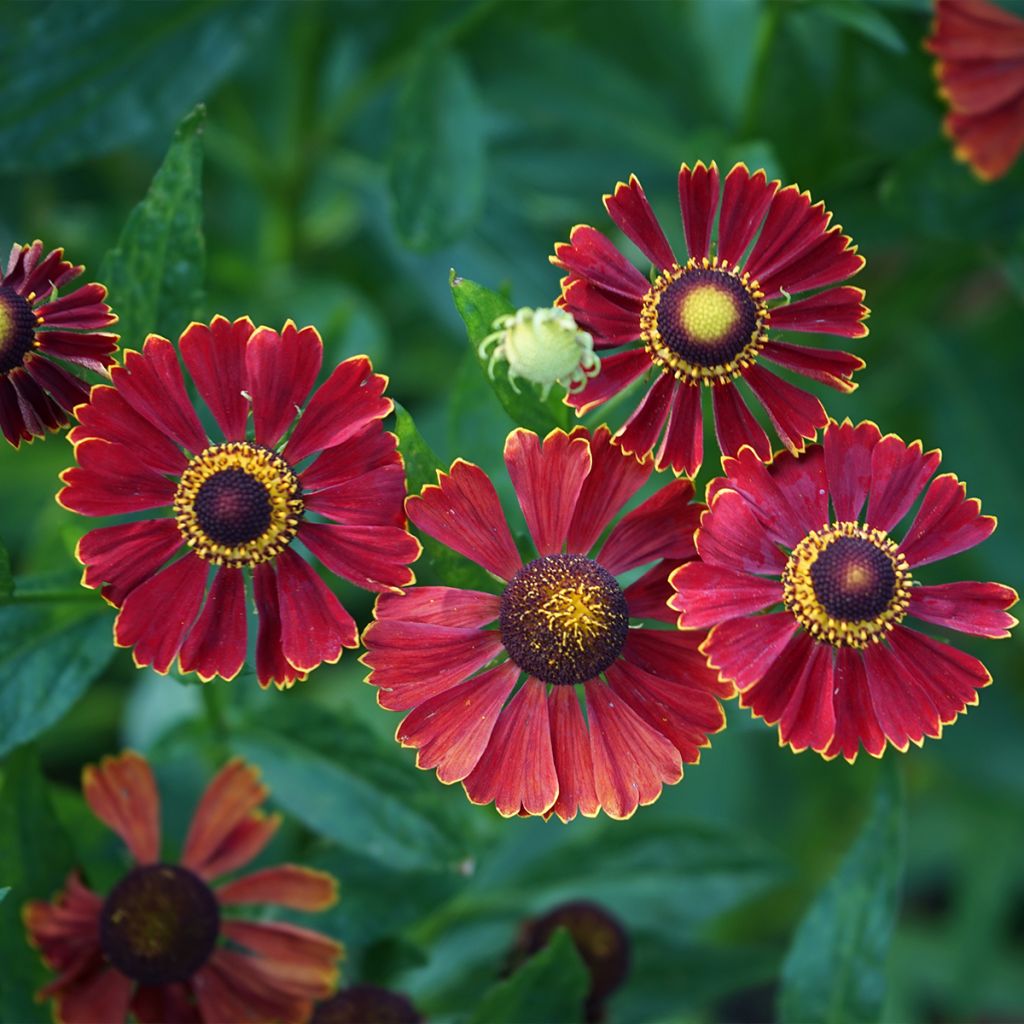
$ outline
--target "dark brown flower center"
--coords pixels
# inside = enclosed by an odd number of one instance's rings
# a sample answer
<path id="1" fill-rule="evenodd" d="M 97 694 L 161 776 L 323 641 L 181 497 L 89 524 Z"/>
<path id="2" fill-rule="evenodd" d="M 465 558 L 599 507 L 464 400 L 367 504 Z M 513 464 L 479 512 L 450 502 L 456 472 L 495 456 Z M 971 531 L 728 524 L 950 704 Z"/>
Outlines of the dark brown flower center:
<path id="1" fill-rule="evenodd" d="M 6 374 L 22 365 L 26 354 L 33 348 L 37 319 L 29 302 L 11 287 L 0 285 L 0 374 Z"/>
<path id="2" fill-rule="evenodd" d="M 144 985 L 163 985 L 187 980 L 207 961 L 215 946 L 220 927 L 220 914 L 217 900 L 208 886 L 195 874 L 181 866 L 159 864 L 135 868 L 117 884 L 105 900 L 100 917 L 100 942 L 102 950 L 113 966 L 123 974 Z"/>
<path id="3" fill-rule="evenodd" d="M 623 592 L 615 578 L 596 562 L 581 555 L 558 554 L 541 557 L 524 566 L 509 583 L 501 599 L 500 626 L 504 645 L 513 661 L 526 672 L 544 682 L 559 685 L 577 684 L 596 677 L 615 661 L 624 645 L 628 630 L 629 612 Z"/>
<path id="4" fill-rule="evenodd" d="M 247 543 L 261 536 L 270 525 L 271 517 L 270 495 L 262 482 L 241 468 L 230 468 L 216 473 L 206 479 L 200 487 L 194 500 L 195 516 L 200 527 L 215 543 L 231 547 Z"/>
<path id="5" fill-rule="evenodd" d="M 400 994 L 368 984 L 360 984 L 341 990 L 334 996 L 317 1007 L 312 1018 L 312 1024 L 419 1024 L 423 1018 L 407 998 Z"/>
<path id="6" fill-rule="evenodd" d="M 709 385 L 726 382 L 736 377 L 744 366 L 752 364 L 766 338 L 765 331 L 769 317 L 766 303 L 756 281 L 750 281 L 749 276 L 718 262 L 717 257 L 670 268 L 657 278 L 645 298 L 641 312 L 642 337 L 654 361 L 681 380 Z"/>
<path id="7" fill-rule="evenodd" d="M 830 617 L 847 621 L 871 620 L 886 609 L 895 595 L 897 576 L 891 557 L 868 539 L 860 537 L 841 536 L 834 539 L 819 555 L 809 569 L 814 591 L 823 608 Z"/>

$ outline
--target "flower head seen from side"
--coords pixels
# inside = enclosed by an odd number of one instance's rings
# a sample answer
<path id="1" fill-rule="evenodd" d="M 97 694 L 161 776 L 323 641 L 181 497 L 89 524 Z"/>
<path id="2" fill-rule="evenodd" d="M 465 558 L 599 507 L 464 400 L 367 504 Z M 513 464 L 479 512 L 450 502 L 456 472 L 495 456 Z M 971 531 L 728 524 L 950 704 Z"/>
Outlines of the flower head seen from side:
<path id="1" fill-rule="evenodd" d="M 260 807 L 268 795 L 256 769 L 237 759 L 231 761 L 213 778 L 199 801 L 178 861 L 163 860 L 159 796 L 150 764 L 138 754 L 129 751 L 83 770 L 83 792 L 91 811 L 124 841 L 135 863 L 104 897 L 92 891 L 74 871 L 68 876 L 66 888 L 51 901 L 26 903 L 22 914 L 30 941 L 57 976 L 38 994 L 54 1000 L 54 1019 L 62 1024 L 127 1021 L 129 1011 L 140 1024 L 218 1024 L 225 1021 L 268 1022 L 309 1020 L 314 1001 L 330 996 L 337 984 L 341 944 L 317 931 L 288 923 L 250 920 L 234 915 L 238 907 L 267 904 L 308 912 L 323 910 L 337 901 L 337 882 L 330 874 L 288 863 L 214 883 L 248 864 L 262 851 L 281 823 L 278 815 L 267 816 Z"/>
<path id="2" fill-rule="evenodd" d="M 525 429 L 514 430 L 505 442 L 505 461 L 537 555 L 521 558 L 492 482 L 480 468 L 461 460 L 405 504 L 410 520 L 425 533 L 480 565 L 499 581 L 494 593 L 441 586 L 412 588 L 403 595 L 380 594 L 373 621 L 364 634 L 365 662 L 383 708 L 409 712 L 395 734 L 401 744 L 418 749 L 417 766 L 435 770 L 442 783 L 461 782 L 471 802 L 495 805 L 501 815 L 557 815 L 566 822 L 578 813 L 624 818 L 657 798 L 663 785 L 676 782 L 725 722 L 720 700 L 734 691 L 710 672 L 698 650 L 703 632 L 656 629 L 654 623 L 675 621 L 666 605 L 668 572 L 695 555 L 692 538 L 701 506 L 691 504 L 692 484 L 675 480 L 616 521 L 602 542 L 602 534 L 653 473 L 652 461 L 635 459 L 613 446 L 607 427 L 553 432 L 542 441 Z M 618 578 L 645 567 L 646 571 L 627 585 Z"/>
<path id="3" fill-rule="evenodd" d="M 940 94 L 949 103 L 949 112 L 944 121 L 944 129 L 953 141 L 955 158 L 967 162 L 982 180 L 990 181 L 1003 176 L 1009 171 L 1024 147 L 1024 19 L 986 0 L 936 0 L 933 29 L 924 46 L 936 57 L 935 71 Z"/>
<path id="4" fill-rule="evenodd" d="M 695 541 L 702 560 L 680 567 L 670 578 L 680 626 L 712 628 L 702 648 L 713 667 L 740 689 L 740 703 L 779 731 L 780 743 L 854 761 L 860 747 L 879 757 L 888 742 L 900 750 L 941 735 L 942 728 L 979 700 L 977 691 L 992 679 L 979 660 L 909 625 L 910 620 L 978 636 L 1005 637 L 1016 621 L 1007 611 L 1018 599 L 1013 589 L 996 583 L 962 582 L 922 585 L 913 577 L 920 568 L 976 546 L 993 533 L 995 522 L 952 474 L 935 475 L 941 456 L 880 432 L 872 422 L 853 424 L 830 423 L 822 441 L 797 458 L 784 451 L 766 466 L 749 447 L 723 462 L 725 475 L 709 484 L 708 505 Z"/>
<path id="5" fill-rule="evenodd" d="M 605 403 L 644 376 L 643 396 L 615 438 L 623 450 L 641 455 L 656 451 L 656 467 L 693 476 L 703 461 L 702 390 L 709 389 L 718 445 L 729 456 L 748 443 L 766 460 L 771 454 L 770 440 L 751 412 L 738 384 L 741 379 L 763 406 L 783 443 L 795 452 L 827 422 L 820 400 L 765 368 L 766 361 L 849 393 L 856 387 L 851 377 L 865 363 L 850 353 L 784 342 L 775 337 L 777 331 L 834 335 L 854 339 L 867 335 L 863 290 L 839 283 L 858 273 L 865 262 L 821 202 L 813 204 L 809 194 L 736 164 L 723 181 L 715 163 L 682 166 L 677 182 L 688 258 L 676 257 L 635 175 L 603 199 L 610 217 L 654 266 L 654 283 L 632 265 L 602 233 L 586 225 L 574 227 L 569 242 L 556 245 L 552 263 L 566 270 L 559 302 L 592 337 L 601 357 L 601 372 L 580 391 L 565 398 L 580 415 Z"/>
<path id="6" fill-rule="evenodd" d="M 59 291 L 85 271 L 63 258 L 63 249 L 56 249 L 43 256 L 43 243 L 37 240 L 30 245 L 13 245 L 5 271 L 0 264 L 0 430 L 11 445 L 18 447 L 22 440 L 32 440 L 69 423 L 69 413 L 88 398 L 89 386 L 69 370 L 65 363 L 107 376 L 118 342 L 118 335 L 101 330 L 117 322 L 105 300 L 106 287 L 92 282 L 59 297 Z"/>
<path id="7" fill-rule="evenodd" d="M 180 337 L 180 354 L 216 429 L 209 433 L 188 395 L 178 356 L 170 342 L 153 334 L 112 373 L 112 385 L 94 387 L 89 403 L 76 411 L 80 422 L 70 433 L 78 465 L 64 472 L 60 504 L 85 516 L 133 516 L 132 521 L 92 530 L 77 545 L 85 586 L 98 587 L 119 612 L 113 629 L 116 644 L 133 648 L 135 664 L 166 673 L 176 657 L 180 671 L 230 679 L 240 671 L 247 652 L 247 581 L 257 611 L 256 670 L 261 685 L 289 686 L 322 663 L 338 661 L 344 649 L 358 646 L 356 622 L 294 544 L 298 541 L 328 570 L 369 591 L 398 589 L 414 581 L 408 565 L 419 555 L 419 543 L 404 529 L 404 467 L 393 436 L 380 425 L 393 406 L 384 393 L 387 379 L 374 373 L 365 355 L 344 360 L 315 391 L 324 346 L 316 330 L 287 323 L 281 332 L 217 316 L 209 326 L 193 322 Z"/>

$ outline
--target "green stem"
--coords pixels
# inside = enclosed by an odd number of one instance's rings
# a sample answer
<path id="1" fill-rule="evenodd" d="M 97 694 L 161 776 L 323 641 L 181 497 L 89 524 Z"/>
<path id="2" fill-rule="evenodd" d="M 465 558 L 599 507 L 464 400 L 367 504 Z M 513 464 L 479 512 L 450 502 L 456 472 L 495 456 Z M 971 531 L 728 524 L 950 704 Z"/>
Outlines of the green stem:
<path id="1" fill-rule="evenodd" d="M 206 718 L 215 742 L 222 754 L 226 755 L 229 745 L 229 731 L 224 711 L 224 701 L 222 691 L 227 684 L 222 681 L 213 681 L 206 683 L 201 683 L 201 693 Z"/>
<path id="2" fill-rule="evenodd" d="M 756 55 L 754 68 L 748 88 L 748 99 L 742 129 L 742 138 L 751 138 L 757 135 L 761 126 L 760 115 L 760 107 L 761 95 L 770 65 L 771 54 L 781 15 L 779 5 L 775 3 L 768 3 L 762 12 L 755 45 Z"/>

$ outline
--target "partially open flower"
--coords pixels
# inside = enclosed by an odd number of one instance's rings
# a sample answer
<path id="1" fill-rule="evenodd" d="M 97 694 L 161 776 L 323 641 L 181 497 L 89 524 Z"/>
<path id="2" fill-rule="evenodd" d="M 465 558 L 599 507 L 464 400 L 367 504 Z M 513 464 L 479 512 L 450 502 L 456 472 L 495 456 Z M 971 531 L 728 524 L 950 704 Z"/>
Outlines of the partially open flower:
<path id="1" fill-rule="evenodd" d="M 63 259 L 63 249 L 55 249 L 42 258 L 43 244 L 38 240 L 30 245 L 13 245 L 5 272 L 0 269 L 0 430 L 13 447 L 69 423 L 68 413 L 88 397 L 89 387 L 63 363 L 107 375 L 118 343 L 118 335 L 99 330 L 118 321 L 104 301 L 107 288 L 93 282 L 58 298 L 60 290 L 85 270 Z"/>
<path id="2" fill-rule="evenodd" d="M 723 462 L 725 475 L 708 484 L 709 505 L 695 540 L 701 560 L 680 567 L 670 578 L 679 627 L 713 628 L 701 649 L 722 677 L 737 684 L 741 704 L 771 725 L 779 724 L 780 743 L 854 761 L 860 746 L 879 757 L 889 743 L 901 750 L 933 737 L 978 700 L 978 691 L 992 680 L 980 661 L 904 623 L 909 619 L 977 636 L 1006 637 L 1016 620 L 1006 611 L 1018 600 L 1013 589 L 996 583 L 960 582 L 921 586 L 913 577 L 918 568 L 974 547 L 990 535 L 996 524 L 951 473 L 928 482 L 939 466 L 939 454 L 881 432 L 871 423 L 830 423 L 822 441 L 797 458 L 783 451 L 767 467 L 749 447 Z M 894 535 L 920 497 L 921 502 L 909 525 Z"/>
<path id="3" fill-rule="evenodd" d="M 716 163 L 680 168 L 678 187 L 688 258 L 677 259 L 635 175 L 603 198 L 610 217 L 656 269 L 653 282 L 629 262 L 604 235 L 586 225 L 573 227 L 569 242 L 556 245 L 552 262 L 566 270 L 559 302 L 592 337 L 602 359 L 600 375 L 565 399 L 580 415 L 603 404 L 643 377 L 643 396 L 615 438 L 624 450 L 642 456 L 656 451 L 656 467 L 693 476 L 703 462 L 703 393 L 709 390 L 719 446 L 726 455 L 749 443 L 766 460 L 772 447 L 736 384 L 742 379 L 762 405 L 785 446 L 796 452 L 828 419 L 819 399 L 767 369 L 766 361 L 845 392 L 854 390 L 853 374 L 864 366 L 862 359 L 845 352 L 793 344 L 778 337 L 778 331 L 860 338 L 867 334 L 863 290 L 839 283 L 859 272 L 865 262 L 826 209 L 794 185 L 785 187 L 737 163 L 721 183 Z"/>
<path id="4" fill-rule="evenodd" d="M 32 901 L 22 909 L 28 937 L 57 976 L 39 992 L 40 999 L 54 999 L 54 1018 L 61 1024 L 120 1024 L 131 1013 L 140 1024 L 250 1022 L 254 1024 L 308 1021 L 315 1001 L 327 997 L 336 988 L 342 944 L 318 932 L 283 922 L 256 921 L 232 916 L 237 907 L 266 903 L 305 912 L 324 910 L 337 900 L 337 881 L 324 872 L 289 864 L 266 868 L 215 885 L 216 880 L 247 865 L 263 850 L 281 822 L 278 815 L 267 817 L 260 807 L 268 794 L 255 769 L 235 758 L 212 779 L 198 805 L 178 861 L 162 858 L 159 795 L 147 760 L 128 751 L 83 770 L 83 794 L 93 813 L 123 839 L 136 863 L 104 897 L 92 892 L 75 871 L 68 876 L 65 889 L 50 902 Z"/>
<path id="5" fill-rule="evenodd" d="M 542 441 L 529 430 L 513 430 L 505 444 L 505 461 L 537 553 L 523 561 L 491 480 L 476 466 L 460 460 L 406 504 L 409 517 L 425 533 L 477 563 L 498 579 L 496 593 L 445 587 L 415 587 L 403 595 L 381 594 L 364 638 L 370 683 L 378 687 L 378 703 L 391 710 L 409 711 L 395 736 L 403 745 L 418 748 L 417 766 L 435 770 L 444 783 L 461 782 L 473 803 L 494 804 L 501 815 L 595 816 L 602 808 L 610 817 L 625 818 L 658 798 L 663 784 L 676 783 L 726 722 L 719 699 L 732 694 L 732 686 L 719 683 L 697 651 L 704 634 L 657 628 L 675 618 L 666 605 L 668 572 L 695 555 L 692 537 L 699 513 L 689 481 L 673 481 L 619 519 L 616 515 L 653 474 L 651 459 L 640 461 L 612 446 L 608 429 L 553 431 Z M 628 583 L 620 577 L 642 568 L 644 573 Z"/>
<path id="6" fill-rule="evenodd" d="M 954 140 L 954 157 L 967 162 L 982 180 L 993 180 L 1007 173 L 1024 147 L 1024 19 L 986 0 L 936 0 L 932 34 L 925 42 L 925 47 L 936 56 L 935 72 L 941 96 L 948 101 L 950 110 L 944 121 L 945 132 Z"/>
<path id="7" fill-rule="evenodd" d="M 190 399 L 175 349 L 168 340 L 152 335 L 112 373 L 112 386 L 98 386 L 77 413 L 80 423 L 69 433 L 79 465 L 63 472 L 59 503 L 86 516 L 131 516 L 131 520 L 89 532 L 77 546 L 85 586 L 98 587 L 119 611 L 113 633 L 118 646 L 133 647 L 135 662 L 165 673 L 176 657 L 182 672 L 196 671 L 203 680 L 237 675 L 247 657 L 247 575 L 258 614 L 256 668 L 260 684 L 286 686 L 359 644 L 356 623 L 314 568 L 292 545 L 297 539 L 329 570 L 370 591 L 397 589 L 414 581 L 408 565 L 419 555 L 419 543 L 404 529 L 404 467 L 393 436 L 380 425 L 393 403 L 383 395 L 387 382 L 362 355 L 343 361 L 311 395 L 322 361 L 322 341 L 314 328 L 297 329 L 290 320 L 280 332 L 218 317 L 209 325 L 194 323 L 180 336 L 181 357 L 217 429 L 211 436 Z"/>
<path id="8" fill-rule="evenodd" d="M 510 385 L 518 392 L 517 379 L 523 379 L 542 386 L 541 398 L 546 398 L 555 382 L 561 384 L 570 394 L 579 391 L 588 379 L 595 376 L 600 370 L 600 360 L 594 351 L 592 335 L 580 329 L 571 315 L 556 307 L 535 309 L 523 307 L 514 314 L 500 317 L 493 322 L 495 332 L 484 338 L 479 347 L 479 355 L 484 358 L 491 347 L 488 370 L 493 379 L 494 364 L 500 359 L 507 361 Z"/>

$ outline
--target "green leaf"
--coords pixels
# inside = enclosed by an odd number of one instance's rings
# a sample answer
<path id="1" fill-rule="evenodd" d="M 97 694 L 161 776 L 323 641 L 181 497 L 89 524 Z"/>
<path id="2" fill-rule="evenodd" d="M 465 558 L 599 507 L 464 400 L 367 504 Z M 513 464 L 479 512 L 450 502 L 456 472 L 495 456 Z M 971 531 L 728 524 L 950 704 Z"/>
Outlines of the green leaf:
<path id="1" fill-rule="evenodd" d="M 4 5 L 4 29 L 0 42 L 0 174 L 45 172 L 112 150 L 139 139 L 164 133 L 241 61 L 251 40 L 263 31 L 273 13 L 273 4 L 222 5 L 193 0 L 172 4 L 116 2 L 70 7 L 53 0 L 46 3 Z"/>
<path id="2" fill-rule="evenodd" d="M 471 1024 L 548 1024 L 555 1021 L 565 1024 L 582 1021 L 584 1003 L 589 987 L 589 974 L 567 930 L 559 927 L 554 933 L 548 945 L 529 960 L 509 978 L 494 986 L 483 998 L 471 1020 Z"/>
<path id="3" fill-rule="evenodd" d="M 47 784 L 41 772 L 35 750 L 26 746 L 5 761 L 3 783 L 0 793 L 0 875 L 9 885 L 10 898 L 0 904 L 0 999 L 0 1020 L 26 1022 L 51 1020 L 49 1008 L 34 1002 L 33 993 L 52 976 L 43 965 L 37 952 L 28 946 L 20 915 L 22 906 L 30 899 L 50 899 L 61 887 L 74 862 L 71 846 L 52 808 Z"/>
<path id="4" fill-rule="evenodd" d="M 419 534 L 424 551 L 414 567 L 418 582 L 424 582 L 421 576 L 428 576 L 431 583 L 474 589 L 493 590 L 493 580 L 481 567 L 425 534 Z M 396 433 L 399 439 L 399 448 L 405 463 L 408 494 L 417 496 L 423 486 L 437 483 L 439 470 L 447 471 L 448 467 L 442 464 L 419 432 L 411 416 L 406 409 L 396 402 Z"/>
<path id="5" fill-rule="evenodd" d="M 55 723 L 75 704 L 113 656 L 110 614 L 97 614 L 93 608 L 33 604 L 0 607 L 0 756 L 36 737 Z"/>
<path id="6" fill-rule="evenodd" d="M 150 332 L 174 339 L 200 311 L 203 299 L 205 249 L 202 228 L 201 175 L 202 160 L 201 131 L 206 112 L 199 106 L 182 122 L 145 198 L 132 211 L 115 248 L 107 254 L 100 273 L 109 290 L 109 302 L 120 318 L 119 328 L 124 346 L 138 349 Z"/>
<path id="7" fill-rule="evenodd" d="M 885 969 L 898 907 L 898 899 L 904 868 L 903 801 L 897 764 L 891 756 L 884 768 L 871 813 L 857 840 L 844 858 L 835 877 L 825 886 L 799 925 L 782 969 L 778 1017 L 786 1024 L 814 1021 L 823 1024 L 865 1024 L 880 1021 L 886 987 Z"/>
<path id="8" fill-rule="evenodd" d="M 903 54 L 907 53 L 907 45 L 900 34 L 886 16 L 874 6 L 861 0 L 823 0 L 815 7 L 823 14 L 867 39 L 894 53 Z"/>
<path id="9" fill-rule="evenodd" d="M 470 280 L 460 277 L 453 269 L 450 274 L 450 283 L 456 307 L 466 326 L 469 343 L 479 363 L 484 377 L 497 396 L 514 425 L 528 428 L 543 436 L 555 428 L 568 428 L 572 414 L 562 400 L 563 391 L 556 386 L 546 400 L 541 400 L 537 386 L 525 381 L 518 381 L 514 388 L 508 378 L 508 364 L 501 360 L 496 361 L 493 372 L 488 371 L 489 356 L 480 356 L 479 347 L 484 338 L 493 332 L 494 321 L 501 316 L 515 312 L 515 308 L 506 297 Z"/>
<path id="10" fill-rule="evenodd" d="M 413 67 L 398 101 L 390 174 L 396 226 L 405 243 L 416 249 L 438 248 L 460 237 L 475 221 L 482 205 L 485 155 L 484 125 L 475 86 L 464 63 L 456 54 L 429 46 Z"/>
<path id="11" fill-rule="evenodd" d="M 10 891 L 10 887 L 2 887 L 0 890 L 0 902 L 2 902 Z"/>
<path id="12" fill-rule="evenodd" d="M 361 764 L 359 776 L 297 742 L 251 728 L 233 739 L 238 753 L 259 766 L 276 802 L 314 831 L 346 847 L 399 869 L 412 869 L 442 866 L 459 861 L 460 854 L 426 815 L 395 798 L 389 791 L 366 780 L 365 766 Z"/>
<path id="13" fill-rule="evenodd" d="M 0 599 L 8 598 L 12 596 L 14 591 L 14 582 L 11 570 L 11 566 L 9 554 L 4 546 L 0 544 Z"/>

